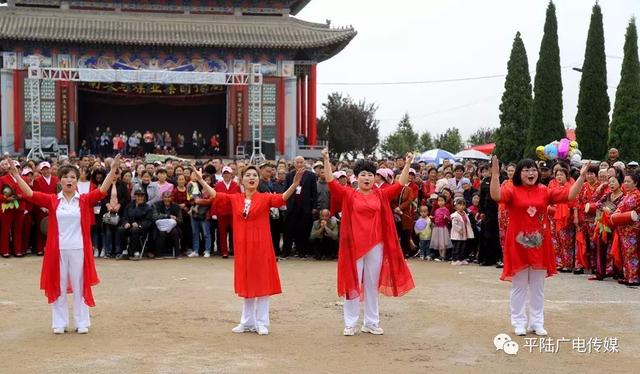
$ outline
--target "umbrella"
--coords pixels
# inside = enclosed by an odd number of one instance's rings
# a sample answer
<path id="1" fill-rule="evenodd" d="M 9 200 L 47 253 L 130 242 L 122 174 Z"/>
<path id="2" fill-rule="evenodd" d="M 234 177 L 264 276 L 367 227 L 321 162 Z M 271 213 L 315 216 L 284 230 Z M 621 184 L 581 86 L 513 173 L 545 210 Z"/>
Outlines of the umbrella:
<path id="1" fill-rule="evenodd" d="M 440 149 L 432 149 L 422 153 L 418 156 L 417 161 L 423 161 L 427 163 L 435 163 L 439 165 L 446 159 L 455 160 L 456 156 L 447 151 Z"/>
<path id="2" fill-rule="evenodd" d="M 468 149 L 457 153 L 455 156 L 456 158 L 465 159 L 487 160 L 490 160 L 490 157 L 482 152 L 472 149 Z"/>

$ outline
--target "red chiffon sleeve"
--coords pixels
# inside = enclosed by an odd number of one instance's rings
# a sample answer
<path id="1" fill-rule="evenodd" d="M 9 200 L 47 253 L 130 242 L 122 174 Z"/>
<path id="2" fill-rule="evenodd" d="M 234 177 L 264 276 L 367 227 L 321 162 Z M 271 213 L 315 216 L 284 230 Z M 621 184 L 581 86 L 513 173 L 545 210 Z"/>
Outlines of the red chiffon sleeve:
<path id="1" fill-rule="evenodd" d="M 569 204 L 569 187 L 565 188 L 559 188 L 547 189 L 548 193 L 547 197 L 549 205 L 556 204 Z"/>
<path id="2" fill-rule="evenodd" d="M 278 208 L 286 204 L 286 202 L 283 197 L 283 194 L 269 194 L 269 204 L 270 208 Z"/>
<path id="3" fill-rule="evenodd" d="M 52 200 L 51 198 L 51 194 L 44 193 L 36 191 L 33 191 L 32 196 L 28 197 L 27 195 L 23 195 L 24 199 L 32 203 L 37 206 L 45 208 L 48 210 L 53 210 Z"/>
<path id="4" fill-rule="evenodd" d="M 499 203 L 504 204 L 509 204 L 512 198 L 513 193 L 513 189 L 512 186 L 503 184 L 500 189 L 500 199 Z"/>
<path id="5" fill-rule="evenodd" d="M 404 186 L 397 182 L 395 183 L 394 183 L 388 187 L 382 190 L 383 195 L 385 195 L 388 200 L 391 201 L 398 197 Z"/>

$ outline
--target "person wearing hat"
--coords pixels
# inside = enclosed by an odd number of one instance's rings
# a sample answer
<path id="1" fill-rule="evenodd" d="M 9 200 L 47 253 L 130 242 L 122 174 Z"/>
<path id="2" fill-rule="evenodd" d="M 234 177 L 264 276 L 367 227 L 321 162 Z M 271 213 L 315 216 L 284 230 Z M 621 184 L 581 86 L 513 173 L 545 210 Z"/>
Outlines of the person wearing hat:
<path id="1" fill-rule="evenodd" d="M 33 183 L 34 191 L 36 191 L 48 194 L 53 194 L 57 192 L 56 190 L 59 178 L 51 173 L 51 163 L 44 161 L 37 166 L 41 176 L 36 177 Z M 42 255 L 45 247 L 46 237 L 39 231 L 36 232 L 36 249 L 38 255 Z M 36 225 L 39 226 L 44 218 L 49 214 L 45 207 L 40 207 L 35 209 L 35 214 Z"/>
<path id="2" fill-rule="evenodd" d="M 273 245 L 269 226 L 270 208 L 279 208 L 294 194 L 305 172 L 303 168 L 298 169 L 290 185 L 284 193 L 280 194 L 261 193 L 258 191 L 259 173 L 255 166 L 249 165 L 241 171 L 240 177 L 245 192 L 237 194 L 219 193 L 205 181 L 199 171 L 195 171 L 198 180 L 209 195 L 213 200 L 212 204 L 216 204 L 220 201 L 229 203 L 233 222 L 234 260 L 234 289 L 236 294 L 244 299 L 241 323 L 232 329 L 233 333 L 256 332 L 260 335 L 267 335 L 269 323 L 269 297 L 281 293 L 281 287 Z"/>
<path id="3" fill-rule="evenodd" d="M 229 254 L 229 245 L 228 236 L 231 232 L 232 228 L 232 217 L 231 206 L 228 201 L 220 200 L 213 202 L 211 211 L 213 216 L 217 216 L 218 226 L 219 251 L 222 258 L 228 258 Z M 216 182 L 214 188 L 216 192 L 228 194 L 238 194 L 241 192 L 240 187 L 233 179 L 233 170 L 227 166 L 222 167 L 222 178 L 220 181 Z M 196 257 L 191 255 L 189 256 Z"/>
<path id="4" fill-rule="evenodd" d="M 373 189 L 382 189 L 386 188 L 390 186 L 392 182 L 390 179 L 393 178 L 393 170 L 386 168 L 380 168 L 376 170 L 374 177 Z"/>
<path id="5" fill-rule="evenodd" d="M 26 207 L 21 191 L 18 186 L 18 179 L 22 180 L 20 175 L 14 176 L 9 172 L 0 178 L 0 187 L 1 191 L 0 198 L 1 207 L 0 220 L 0 232 L 1 236 L 0 243 L 0 254 L 7 259 L 10 255 L 10 235 L 13 239 L 13 252 L 16 257 L 23 257 L 25 250 L 23 240 L 26 239 L 23 235 L 23 229 Z M 20 163 L 17 161 L 11 161 L 3 160 L 2 163 L 9 163 L 9 167 L 20 168 Z"/>
<path id="6" fill-rule="evenodd" d="M 182 216 L 180 208 L 177 204 L 173 202 L 171 191 L 166 191 L 162 193 L 161 201 L 155 203 L 152 207 L 153 211 L 152 218 L 157 228 L 155 246 L 153 253 L 156 258 L 160 258 L 168 255 L 168 249 L 167 242 L 170 242 L 174 252 L 175 257 L 179 256 L 180 246 L 180 239 L 181 235 L 179 230 L 179 226 L 182 221 Z"/>
<path id="7" fill-rule="evenodd" d="M 638 162 L 634 161 L 632 161 L 627 164 L 627 171 L 630 173 L 636 173 L 639 166 Z"/>
<path id="8" fill-rule="evenodd" d="M 127 239 L 128 241 L 128 249 L 126 249 L 115 259 L 122 259 L 129 258 L 133 260 L 140 260 L 141 241 L 151 229 L 153 224 L 152 218 L 153 212 L 151 207 L 145 201 L 146 197 L 145 192 L 142 188 L 138 188 L 133 191 L 134 196 L 134 200 L 126 206 L 118 229 L 121 242 L 121 248 L 127 248 Z"/>
<path id="9" fill-rule="evenodd" d="M 47 207 L 49 212 L 47 227 L 47 239 L 40 280 L 40 286 L 44 291 L 49 303 L 53 303 L 52 308 L 52 326 L 54 334 L 64 334 L 69 326 L 67 299 L 68 285 L 73 290 L 73 312 L 76 330 L 81 335 L 89 332 L 90 320 L 88 307 L 96 306 L 91 289 L 91 287 L 99 283 L 93 256 L 90 229 L 92 223 L 93 207 L 104 197 L 115 178 L 115 172 L 120 162 L 119 154 L 115 159 L 111 170 L 100 187 L 87 194 L 81 195 L 77 192 L 78 169 L 72 166 L 62 166 L 58 172 L 62 190 L 56 194 L 47 194 L 33 190 L 20 176 L 15 165 L 10 170 L 10 175 L 17 180 L 24 198 L 35 205 Z"/>
<path id="10" fill-rule="evenodd" d="M 322 174 L 322 171 L 319 171 L 319 168 L 323 168 L 323 163 L 320 161 L 316 161 L 313 165 L 312 169 L 313 169 L 314 172 L 318 177 L 321 172 Z"/>

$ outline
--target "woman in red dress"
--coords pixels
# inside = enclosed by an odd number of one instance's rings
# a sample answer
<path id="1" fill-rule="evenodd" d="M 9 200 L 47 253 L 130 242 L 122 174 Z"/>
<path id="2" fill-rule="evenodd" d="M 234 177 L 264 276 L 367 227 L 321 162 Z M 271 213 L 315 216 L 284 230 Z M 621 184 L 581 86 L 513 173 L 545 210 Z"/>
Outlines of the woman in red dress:
<path id="1" fill-rule="evenodd" d="M 638 244 L 640 241 L 640 221 L 618 226 L 616 230 L 619 237 L 618 246 L 621 253 L 621 258 L 623 274 L 624 279 L 620 279 L 618 282 L 631 287 L 640 286 L 640 280 L 639 268 L 640 258 L 638 251 Z M 625 194 L 621 201 L 617 206 L 615 213 L 623 213 L 633 211 L 640 214 L 640 192 L 637 187 L 640 181 L 640 177 L 633 173 L 625 176 L 624 181 L 624 186 Z M 613 251 L 618 250 L 614 245 Z"/>
<path id="2" fill-rule="evenodd" d="M 549 217 L 552 236 L 552 244 L 555 250 L 557 267 L 560 272 L 570 272 L 574 270 L 575 254 L 575 233 L 578 217 L 577 209 L 574 203 L 559 203 L 550 206 L 552 212 Z M 556 183 L 549 189 L 562 191 L 570 188 L 573 182 L 569 182 L 569 171 L 561 166 L 554 173 Z"/>
<path id="3" fill-rule="evenodd" d="M 505 237 L 505 245 L 503 249 L 503 258 L 504 266 L 500 280 L 512 281 L 510 301 L 511 311 L 511 322 L 518 336 L 526 335 L 527 317 L 525 313 L 527 294 L 529 294 L 529 317 L 528 330 L 540 336 L 545 336 L 543 308 L 544 300 L 544 278 L 556 274 L 556 267 L 547 212 L 548 204 L 566 203 L 576 198 L 582 186 L 589 163 L 585 163 L 581 171 L 581 176 L 569 189 L 553 190 L 539 183 L 539 172 L 537 164 L 532 159 L 526 159 L 519 162 L 515 171 L 512 187 L 500 187 L 498 158 L 493 155 L 490 191 L 492 199 L 504 205 L 508 210 L 510 218 Z"/>
<path id="4" fill-rule="evenodd" d="M 269 296 L 281 293 L 281 286 L 270 231 L 270 208 L 278 208 L 285 204 L 289 197 L 293 195 L 301 179 L 304 168 L 297 172 L 290 187 L 282 194 L 260 193 L 256 191 L 260 180 L 258 170 L 255 166 L 251 165 L 243 169 L 240 176 L 244 192 L 231 194 L 219 193 L 204 181 L 200 172 L 195 170 L 198 180 L 212 200 L 212 204 L 230 204 L 232 217 L 232 226 L 234 249 L 234 288 L 237 295 L 244 298 L 244 302 L 241 320 L 239 325 L 232 329 L 233 333 L 256 332 L 260 335 L 267 335 L 269 322 Z"/>
<path id="5" fill-rule="evenodd" d="M 586 176 L 586 180 L 577 198 L 576 205 L 578 216 L 578 226 L 576 230 L 576 269 L 580 274 L 586 269 L 590 269 L 595 273 L 596 263 L 596 244 L 593 239 L 596 225 L 595 216 L 596 218 L 596 205 L 601 196 L 603 189 L 597 179 L 598 166 L 592 164 L 588 170 Z"/>
<path id="6" fill-rule="evenodd" d="M 93 256 L 90 230 L 93 217 L 93 207 L 105 196 L 115 178 L 120 162 L 120 158 L 118 154 L 111 165 L 111 170 L 100 187 L 86 194 L 80 195 L 77 191 L 77 185 L 79 170 L 72 166 L 63 166 L 58 171 L 59 180 L 62 185 L 62 191 L 56 195 L 35 191 L 19 176 L 16 168 L 12 163 L 9 172 L 16 179 L 25 199 L 37 206 L 46 208 L 49 213 L 47 235 L 40 284 L 52 306 L 53 334 L 62 334 L 68 329 L 69 321 L 67 303 L 67 293 L 70 288 L 73 293 L 73 308 L 76 331 L 81 334 L 89 333 L 90 321 L 88 306 L 95 306 L 91 287 L 99 283 Z"/>
<path id="7" fill-rule="evenodd" d="M 407 153 L 405 165 L 399 179 L 399 183 L 395 183 L 386 188 L 374 189 L 374 176 L 376 172 L 376 165 L 368 160 L 359 160 L 354 169 L 358 185 L 358 190 L 343 187 L 333 177 L 327 149 L 322 151 L 324 162 L 326 179 L 329 185 L 334 211 L 342 210 L 340 230 L 337 285 L 338 295 L 346 298 L 344 305 L 344 315 L 345 327 L 342 335 L 351 336 L 355 334 L 360 312 L 360 299 L 365 299 L 364 323 L 360 331 L 382 336 L 383 332 L 379 325 L 378 291 L 388 296 L 401 296 L 414 288 L 413 278 L 404 258 L 399 242 L 389 202 L 398 197 L 401 191 L 409 181 L 409 170 L 414 156 Z"/>

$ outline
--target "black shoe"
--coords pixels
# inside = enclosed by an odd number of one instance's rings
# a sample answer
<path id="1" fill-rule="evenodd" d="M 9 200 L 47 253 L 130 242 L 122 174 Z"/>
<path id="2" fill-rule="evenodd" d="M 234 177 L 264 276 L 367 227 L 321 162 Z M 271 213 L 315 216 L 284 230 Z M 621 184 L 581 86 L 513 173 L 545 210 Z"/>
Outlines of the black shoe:
<path id="1" fill-rule="evenodd" d="M 578 275 L 584 274 L 584 269 L 577 269 L 573 271 L 573 274 Z"/>
<path id="2" fill-rule="evenodd" d="M 503 263 L 502 261 L 498 261 L 496 265 L 496 268 L 503 268 Z"/>

